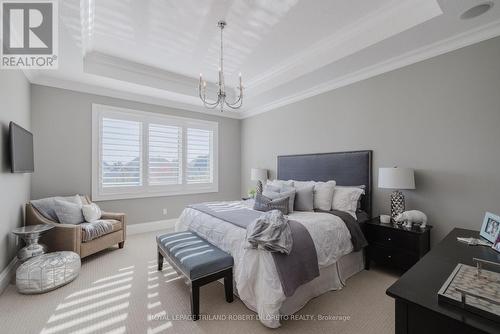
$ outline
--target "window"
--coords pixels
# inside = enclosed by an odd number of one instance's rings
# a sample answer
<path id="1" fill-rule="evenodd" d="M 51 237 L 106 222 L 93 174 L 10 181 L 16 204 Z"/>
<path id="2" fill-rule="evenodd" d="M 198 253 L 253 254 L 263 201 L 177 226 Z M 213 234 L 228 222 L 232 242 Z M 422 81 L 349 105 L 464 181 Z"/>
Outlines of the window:
<path id="1" fill-rule="evenodd" d="M 102 105 L 94 104 L 92 115 L 92 195 L 94 200 L 105 200 L 129 198 L 175 195 L 218 191 L 217 148 L 218 123 L 131 110 Z"/>
<path id="2" fill-rule="evenodd" d="M 212 182 L 212 159 L 211 155 L 212 149 L 212 135 L 211 131 L 207 130 L 192 128 L 188 128 L 187 131 L 187 184 L 206 183 Z"/>
<path id="3" fill-rule="evenodd" d="M 148 173 L 148 180 L 150 185 L 167 185 L 182 184 L 181 162 L 182 160 L 182 128 L 177 126 L 168 126 L 157 124 L 149 124 L 149 138 Z"/>
<path id="4" fill-rule="evenodd" d="M 142 153 L 141 134 L 141 123 L 139 122 L 108 118 L 102 118 L 101 152 L 102 156 L 101 162 L 102 184 L 102 188 L 119 187 L 130 187 L 142 185 L 141 172 Z"/>

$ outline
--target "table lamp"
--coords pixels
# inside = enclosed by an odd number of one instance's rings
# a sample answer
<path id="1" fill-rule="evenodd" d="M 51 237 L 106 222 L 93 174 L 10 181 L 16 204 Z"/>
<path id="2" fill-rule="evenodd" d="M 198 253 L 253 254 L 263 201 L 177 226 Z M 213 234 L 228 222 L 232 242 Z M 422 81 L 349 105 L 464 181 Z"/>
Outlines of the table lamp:
<path id="1" fill-rule="evenodd" d="M 392 167 L 394 168 L 379 168 L 378 185 L 379 188 L 396 189 L 391 194 L 391 216 L 393 219 L 399 214 L 405 211 L 405 199 L 404 194 L 399 190 L 410 189 L 415 189 L 414 170 L 409 168 Z"/>
<path id="2" fill-rule="evenodd" d="M 267 182 L 267 169 L 256 168 L 252 168 L 251 171 L 251 180 L 253 181 L 257 181 L 257 192 L 258 194 L 262 194 L 263 188 L 263 182 Z"/>

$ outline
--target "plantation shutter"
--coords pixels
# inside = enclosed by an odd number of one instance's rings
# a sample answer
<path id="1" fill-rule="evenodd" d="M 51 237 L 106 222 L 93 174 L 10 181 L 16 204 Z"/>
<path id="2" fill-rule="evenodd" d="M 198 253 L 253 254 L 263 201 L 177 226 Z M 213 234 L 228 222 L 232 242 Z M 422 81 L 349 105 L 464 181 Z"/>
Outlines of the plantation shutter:
<path id="1" fill-rule="evenodd" d="M 182 184 L 182 128 L 177 126 L 170 126 L 155 124 L 150 124 L 149 128 L 148 181 L 149 185 L 171 185 Z"/>
<path id="2" fill-rule="evenodd" d="M 186 180 L 187 184 L 208 183 L 213 182 L 212 162 L 213 158 L 212 153 L 213 155 L 212 145 L 213 131 L 193 128 L 187 128 L 187 157 Z"/>
<path id="3" fill-rule="evenodd" d="M 140 122 L 110 118 L 103 118 L 101 128 L 101 185 L 103 188 L 114 187 L 136 187 L 142 185 L 142 139 L 142 125 Z"/>

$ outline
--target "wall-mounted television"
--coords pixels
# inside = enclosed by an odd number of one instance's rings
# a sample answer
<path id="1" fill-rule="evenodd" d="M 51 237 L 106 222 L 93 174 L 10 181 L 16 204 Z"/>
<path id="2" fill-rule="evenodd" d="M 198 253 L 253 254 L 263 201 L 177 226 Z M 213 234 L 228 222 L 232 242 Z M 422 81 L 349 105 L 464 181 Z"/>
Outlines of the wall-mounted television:
<path id="1" fill-rule="evenodd" d="M 30 173 L 34 172 L 33 138 L 32 133 L 13 122 L 10 121 L 9 128 L 11 171 L 13 173 Z"/>

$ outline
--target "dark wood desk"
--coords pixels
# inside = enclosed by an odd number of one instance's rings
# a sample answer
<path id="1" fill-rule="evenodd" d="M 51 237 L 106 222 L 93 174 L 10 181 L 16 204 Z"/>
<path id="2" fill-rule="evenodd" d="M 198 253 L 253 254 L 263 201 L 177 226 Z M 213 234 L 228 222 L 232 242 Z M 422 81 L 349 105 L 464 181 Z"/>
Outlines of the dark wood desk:
<path id="1" fill-rule="evenodd" d="M 395 298 L 396 334 L 418 334 L 423 333 L 427 334 L 464 333 L 500 333 L 500 323 L 489 320 L 451 305 L 438 303 L 437 292 L 458 263 L 473 265 L 472 257 L 481 258 L 491 261 L 500 262 L 500 254 L 489 247 L 479 246 L 469 246 L 457 241 L 456 237 L 474 237 L 479 238 L 479 233 L 475 231 L 456 228 L 390 287 L 386 292 L 390 296 Z"/>

